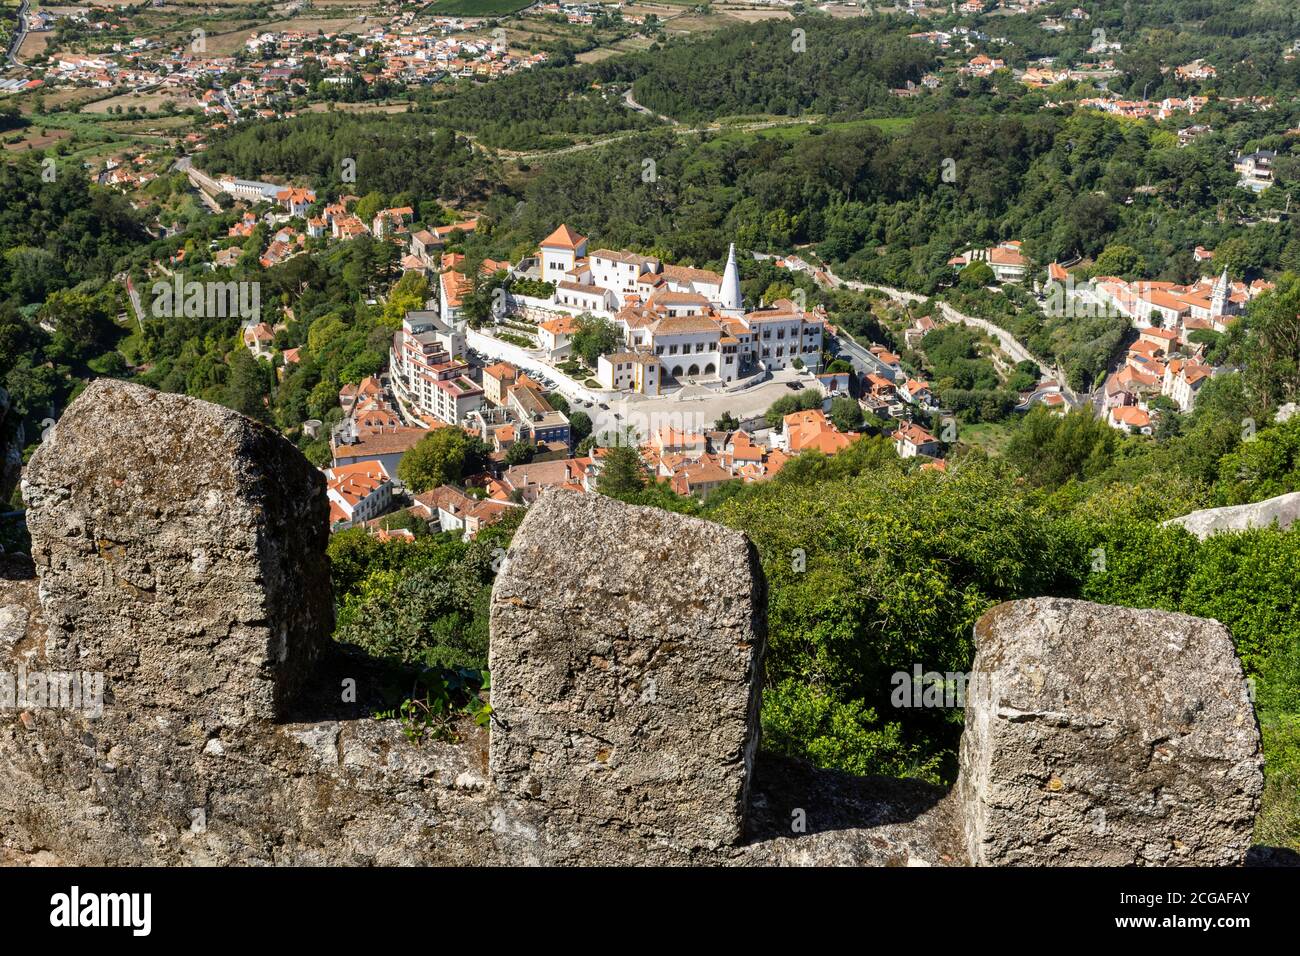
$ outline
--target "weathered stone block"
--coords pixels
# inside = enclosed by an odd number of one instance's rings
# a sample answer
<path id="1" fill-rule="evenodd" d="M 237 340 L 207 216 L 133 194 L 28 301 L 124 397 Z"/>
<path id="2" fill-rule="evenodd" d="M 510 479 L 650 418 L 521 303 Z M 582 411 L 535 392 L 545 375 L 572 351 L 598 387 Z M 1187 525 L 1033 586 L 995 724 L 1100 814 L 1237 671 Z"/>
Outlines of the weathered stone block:
<path id="1" fill-rule="evenodd" d="M 1200 510 L 1166 521 L 1165 525 L 1179 525 L 1202 541 L 1214 533 L 1241 531 L 1260 528 L 1276 527 L 1282 530 L 1290 528 L 1300 516 L 1300 492 L 1293 492 L 1253 503 Z"/>
<path id="2" fill-rule="evenodd" d="M 83 670 L 103 671 L 115 706 L 138 714 L 155 709 L 185 711 L 189 718 L 227 725 L 280 716 L 331 631 L 333 615 L 327 557 L 327 508 L 322 478 L 290 443 L 268 428 L 221 406 L 101 378 L 79 395 L 33 457 L 23 481 L 29 527 L 51 635 L 50 660 Z"/>
<path id="3" fill-rule="evenodd" d="M 1129 609 L 1051 598 L 1006 603 L 991 610 L 975 626 L 974 692 L 968 695 L 957 793 L 963 828 L 972 863 L 986 865 L 1231 865 L 1243 863 L 1263 785 L 1259 732 L 1243 674 L 1226 628 L 1217 622 L 1168 612 Z"/>
<path id="4" fill-rule="evenodd" d="M 603 830 L 671 841 L 682 847 L 721 847 L 741 839 L 753 756 L 757 745 L 761 657 L 764 645 L 763 577 L 746 536 L 704 521 L 651 508 L 632 507 L 600 495 L 553 490 L 532 507 L 517 533 L 492 595 L 490 664 L 494 713 L 489 763 L 494 784 L 506 795 L 545 802 L 551 825 L 600 841 Z"/>

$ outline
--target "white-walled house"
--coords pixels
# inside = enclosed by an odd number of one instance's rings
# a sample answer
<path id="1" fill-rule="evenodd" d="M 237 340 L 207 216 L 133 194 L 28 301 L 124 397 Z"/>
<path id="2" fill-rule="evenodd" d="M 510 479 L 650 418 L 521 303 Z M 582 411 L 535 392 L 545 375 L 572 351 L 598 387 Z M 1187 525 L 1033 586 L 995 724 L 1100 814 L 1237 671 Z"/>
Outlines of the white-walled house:
<path id="1" fill-rule="evenodd" d="M 896 452 L 902 458 L 907 458 L 920 456 L 939 457 L 942 451 L 942 445 L 936 437 L 920 426 L 911 422 L 902 422 L 893 434 L 893 440 Z"/>
<path id="2" fill-rule="evenodd" d="M 445 322 L 436 311 L 415 311 L 406 313 L 402 329 L 394 334 L 390 355 L 390 380 L 394 391 L 420 414 L 428 415 L 448 424 L 459 424 L 483 403 L 484 390 L 469 377 L 469 366 L 454 357 L 465 352 L 464 333 Z"/>
<path id="3" fill-rule="evenodd" d="M 329 503 L 331 528 L 359 524 L 382 515 L 392 503 L 392 480 L 385 466 L 378 460 L 368 460 L 326 469 L 327 497 Z"/>
<path id="4" fill-rule="evenodd" d="M 541 323 L 538 328 L 538 340 L 542 347 L 554 358 L 567 350 L 571 336 L 577 331 L 577 319 L 572 316 L 565 315 Z"/>
<path id="5" fill-rule="evenodd" d="M 1193 409 L 1199 389 L 1213 376 L 1213 368 L 1196 361 L 1173 359 L 1166 367 L 1161 389 L 1161 393 L 1172 399 L 1185 414 Z"/>
<path id="6" fill-rule="evenodd" d="M 1107 422 L 1113 428 L 1130 433 L 1151 434 L 1153 430 L 1151 415 L 1147 410 L 1133 405 L 1117 405 L 1110 408 L 1107 415 Z"/>
<path id="7" fill-rule="evenodd" d="M 598 360 L 597 378 L 603 388 L 632 391 L 652 397 L 660 395 L 660 362 L 656 357 L 645 352 L 621 352 L 600 356 Z"/>
<path id="8" fill-rule="evenodd" d="M 540 244 L 541 278 L 546 281 L 557 282 L 564 281 L 568 273 L 575 268 L 578 259 L 586 255 L 587 239 L 562 224 Z"/>

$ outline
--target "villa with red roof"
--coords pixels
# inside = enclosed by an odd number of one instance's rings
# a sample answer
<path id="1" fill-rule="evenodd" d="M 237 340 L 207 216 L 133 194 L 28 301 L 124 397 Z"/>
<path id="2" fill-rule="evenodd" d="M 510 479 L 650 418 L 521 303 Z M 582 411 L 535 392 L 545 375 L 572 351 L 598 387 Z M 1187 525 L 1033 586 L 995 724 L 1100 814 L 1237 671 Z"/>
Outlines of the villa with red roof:
<path id="1" fill-rule="evenodd" d="M 332 530 L 366 522 L 384 513 L 392 503 L 392 481 L 389 473 L 381 461 L 369 460 L 334 467 L 325 470 L 327 496 L 330 508 L 330 526 Z"/>

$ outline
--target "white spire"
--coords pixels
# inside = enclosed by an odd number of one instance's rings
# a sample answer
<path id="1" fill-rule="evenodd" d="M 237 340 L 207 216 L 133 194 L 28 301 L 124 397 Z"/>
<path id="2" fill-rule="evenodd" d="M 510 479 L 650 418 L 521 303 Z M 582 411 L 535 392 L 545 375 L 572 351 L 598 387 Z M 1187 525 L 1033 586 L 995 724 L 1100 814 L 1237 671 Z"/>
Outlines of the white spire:
<path id="1" fill-rule="evenodd" d="M 735 258 L 735 250 L 734 243 L 730 243 L 728 258 L 722 279 L 720 295 L 720 303 L 724 311 L 729 310 L 740 310 L 742 306 L 742 300 L 739 276 Z"/>
<path id="2" fill-rule="evenodd" d="M 1216 317 L 1223 316 L 1227 313 L 1227 304 L 1230 291 L 1230 283 L 1226 265 L 1220 277 L 1214 284 L 1212 288 L 1211 315 Z"/>

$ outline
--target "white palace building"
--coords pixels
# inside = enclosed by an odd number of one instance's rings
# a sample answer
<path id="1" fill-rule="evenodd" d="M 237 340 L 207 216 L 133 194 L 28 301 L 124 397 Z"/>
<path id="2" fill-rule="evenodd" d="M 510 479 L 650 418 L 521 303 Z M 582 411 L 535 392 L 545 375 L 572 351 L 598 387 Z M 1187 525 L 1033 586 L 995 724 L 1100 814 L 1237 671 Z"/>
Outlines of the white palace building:
<path id="1" fill-rule="evenodd" d="M 744 309 L 733 243 L 722 276 L 710 271 L 666 264 L 654 257 L 605 249 L 587 250 L 588 240 L 563 224 L 541 243 L 537 256 L 523 260 L 514 271 L 517 276 L 553 282 L 555 290 L 550 301 L 535 304 L 534 311 L 558 316 L 586 313 L 611 320 L 623 331 L 625 350 L 600 357 L 596 377 L 604 388 L 634 391 L 651 396 L 684 381 L 729 385 L 766 371 L 783 369 L 798 361 L 815 370 L 821 358 L 825 311 L 807 312 L 784 299 L 752 312 Z M 567 338 L 562 331 L 548 336 L 554 358 L 567 350 Z"/>

